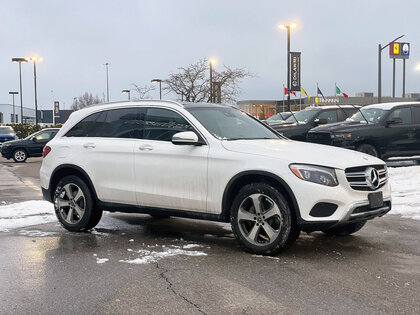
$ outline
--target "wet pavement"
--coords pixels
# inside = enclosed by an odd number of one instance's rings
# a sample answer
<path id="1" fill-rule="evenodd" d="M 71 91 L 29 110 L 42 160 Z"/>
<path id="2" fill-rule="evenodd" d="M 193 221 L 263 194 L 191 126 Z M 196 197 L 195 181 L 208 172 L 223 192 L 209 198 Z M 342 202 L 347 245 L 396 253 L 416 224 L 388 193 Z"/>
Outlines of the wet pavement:
<path id="1" fill-rule="evenodd" d="M 149 314 L 153 313 L 210 314 L 308 313 L 312 314 L 339 313 L 351 314 L 384 313 L 420 314 L 420 222 L 391 215 L 371 221 L 357 235 L 345 237 L 328 237 L 320 233 L 302 234 L 293 247 L 275 257 L 264 257 L 244 253 L 233 238 L 229 225 L 210 222 L 177 218 L 156 219 L 146 215 L 106 213 L 95 230 L 85 233 L 69 233 L 56 222 L 16 229 L 6 233 L 0 232 L 0 314 L 71 313 L 90 314 L 94 313 Z M 5 166 L 4 160 L 0 160 L 0 200 L 7 196 L 11 202 L 42 198 L 35 188 L 37 181 L 36 172 L 40 162 L 37 158 L 33 163 Z M 4 178 L 11 185 L 7 190 Z"/>

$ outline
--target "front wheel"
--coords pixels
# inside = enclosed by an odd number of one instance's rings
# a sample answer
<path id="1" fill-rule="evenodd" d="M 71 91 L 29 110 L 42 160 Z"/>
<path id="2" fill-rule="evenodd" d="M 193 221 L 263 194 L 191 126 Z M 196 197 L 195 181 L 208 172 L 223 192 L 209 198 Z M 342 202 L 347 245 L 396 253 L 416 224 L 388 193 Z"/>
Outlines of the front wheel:
<path id="1" fill-rule="evenodd" d="M 375 157 L 380 157 L 378 152 L 375 147 L 369 144 L 362 144 L 356 148 L 357 151 L 371 155 Z"/>
<path id="2" fill-rule="evenodd" d="M 99 221 L 102 215 L 102 210 L 98 209 L 94 203 L 91 192 L 85 182 L 77 176 L 65 176 L 58 184 L 53 199 L 56 216 L 64 228 L 72 232 L 76 232 L 93 228 Z"/>
<path id="3" fill-rule="evenodd" d="M 326 234 L 332 236 L 346 236 L 354 233 L 358 231 L 362 228 L 363 228 L 366 223 L 366 221 L 361 221 L 359 222 L 349 223 L 345 225 L 340 226 L 326 230 L 322 231 Z"/>
<path id="4" fill-rule="evenodd" d="M 22 149 L 18 149 L 13 152 L 13 157 L 14 161 L 18 163 L 22 163 L 26 161 L 27 159 L 27 154 L 26 150 Z"/>
<path id="5" fill-rule="evenodd" d="M 292 214 L 292 211 L 284 197 L 277 189 L 265 183 L 255 183 L 244 186 L 238 193 L 233 202 L 231 210 L 231 223 L 233 232 L 246 251 L 257 254 L 269 255 L 274 254 L 289 246 L 298 238 L 300 231 Z"/>

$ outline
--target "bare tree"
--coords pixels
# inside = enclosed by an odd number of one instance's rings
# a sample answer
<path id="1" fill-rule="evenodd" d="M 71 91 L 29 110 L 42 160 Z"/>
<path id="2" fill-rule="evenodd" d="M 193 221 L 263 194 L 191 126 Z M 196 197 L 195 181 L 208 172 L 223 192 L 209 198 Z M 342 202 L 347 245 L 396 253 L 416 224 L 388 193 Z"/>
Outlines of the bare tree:
<path id="1" fill-rule="evenodd" d="M 74 99 L 74 100 L 71 106 L 71 109 L 76 110 L 95 104 L 98 104 L 103 102 L 103 100 L 98 97 L 98 95 L 93 96 L 92 93 L 85 92 L 85 93 Z"/>
<path id="2" fill-rule="evenodd" d="M 209 63 L 207 59 L 203 59 L 186 67 L 178 68 L 179 72 L 170 74 L 168 79 L 164 81 L 165 85 L 164 90 L 173 92 L 178 95 L 178 99 L 190 102 L 210 102 L 210 92 Z M 218 72 L 213 69 L 213 82 L 220 82 L 221 88 L 221 98 L 222 102 L 231 103 L 235 103 L 240 91 L 239 84 L 241 79 L 254 76 L 253 74 L 244 69 L 240 68 L 233 69 L 233 68 L 227 66 L 223 66 L 223 70 Z"/>
<path id="3" fill-rule="evenodd" d="M 151 98 L 149 93 L 154 90 L 155 90 L 155 87 L 153 86 L 143 85 L 145 86 L 140 86 L 136 84 L 133 83 L 132 85 L 133 87 L 133 91 L 137 92 L 138 96 L 137 97 L 133 97 L 134 100 L 139 99 L 137 100 L 145 99 L 149 99 Z"/>

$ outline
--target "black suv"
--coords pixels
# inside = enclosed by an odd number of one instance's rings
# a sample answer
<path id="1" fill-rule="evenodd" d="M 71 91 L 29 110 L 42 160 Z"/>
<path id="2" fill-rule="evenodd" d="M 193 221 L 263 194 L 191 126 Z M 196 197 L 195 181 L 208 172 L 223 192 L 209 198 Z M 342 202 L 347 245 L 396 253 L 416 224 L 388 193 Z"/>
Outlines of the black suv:
<path id="1" fill-rule="evenodd" d="M 323 144 L 328 144 L 357 150 L 384 159 L 391 157 L 413 156 L 420 154 L 420 102 L 411 103 L 405 102 L 391 103 L 376 104 L 363 107 L 361 110 L 345 122 L 315 128 L 310 131 L 307 136 L 307 141 Z"/>
<path id="2" fill-rule="evenodd" d="M 8 159 L 13 158 L 15 162 L 25 162 L 28 157 L 41 157 L 43 149 L 46 143 L 52 139 L 56 135 L 60 128 L 47 128 L 32 134 L 25 138 L 20 140 L 16 140 L 4 142 L 1 147 L 1 154 L 4 158 Z"/>
<path id="3" fill-rule="evenodd" d="M 326 106 L 308 107 L 303 110 L 296 112 L 285 120 L 284 122 L 270 125 L 273 129 L 285 136 L 293 140 L 306 141 L 306 136 L 309 130 L 320 125 L 334 123 L 342 121 L 356 113 L 359 109 L 357 107 L 346 105 L 338 107 L 340 106 L 332 105 L 334 106 Z"/>

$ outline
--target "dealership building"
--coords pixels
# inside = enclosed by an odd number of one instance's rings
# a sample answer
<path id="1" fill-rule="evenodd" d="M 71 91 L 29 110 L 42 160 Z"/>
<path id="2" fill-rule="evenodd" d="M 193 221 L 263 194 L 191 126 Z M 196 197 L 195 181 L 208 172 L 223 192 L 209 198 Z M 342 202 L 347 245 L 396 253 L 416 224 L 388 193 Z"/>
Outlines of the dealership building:
<path id="1" fill-rule="evenodd" d="M 4 104 L 0 104 L 0 124 L 19 123 L 21 122 L 21 109 L 20 105 Z M 38 110 L 38 123 L 43 124 L 53 124 L 53 110 Z M 23 107 L 23 124 L 35 124 L 35 109 L 33 108 Z M 58 115 L 54 120 L 56 124 L 62 124 L 66 122 L 73 110 L 60 110 Z"/>
<path id="2" fill-rule="evenodd" d="M 290 99 L 291 105 L 291 110 L 294 112 L 309 106 L 342 105 L 358 105 L 363 106 L 377 103 L 379 99 L 370 92 L 363 92 L 361 93 L 356 93 L 356 96 L 346 98 L 342 96 L 321 97 L 299 98 Z M 287 111 L 287 99 L 283 100 L 248 100 L 238 101 L 237 104 L 238 108 L 260 119 L 265 119 L 279 112 Z M 420 101 L 420 93 L 408 93 L 405 98 L 399 97 L 392 97 L 382 96 L 381 103 L 393 102 L 407 102 Z"/>

